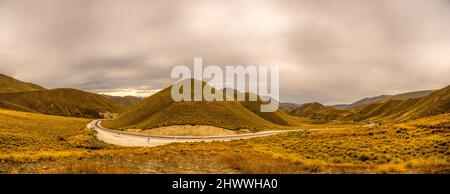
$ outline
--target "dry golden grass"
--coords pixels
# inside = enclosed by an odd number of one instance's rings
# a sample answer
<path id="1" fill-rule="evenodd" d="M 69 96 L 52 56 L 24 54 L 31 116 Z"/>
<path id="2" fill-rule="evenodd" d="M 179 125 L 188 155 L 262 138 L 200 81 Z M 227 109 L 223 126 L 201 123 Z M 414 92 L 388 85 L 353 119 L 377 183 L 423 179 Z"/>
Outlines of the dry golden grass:
<path id="1" fill-rule="evenodd" d="M 342 130 L 299 132 L 239 141 L 202 143 L 180 143 L 151 148 L 126 148 L 107 145 L 96 140 L 91 132 L 83 127 L 90 120 L 73 118 L 48 116 L 36 114 L 0 110 L 0 146 L 0 173 L 73 173 L 77 174 L 116 173 L 450 173 L 449 144 L 450 140 L 449 121 L 450 115 L 440 115 L 400 124 L 383 126 L 372 128 L 358 128 Z"/>
<path id="2" fill-rule="evenodd" d="M 105 147 L 109 146 L 95 140 L 91 131 L 86 128 L 86 124 L 91 121 L 88 119 L 63 117 L 12 111 L 0 109 L 0 153 L 3 155 L 9 153 L 52 151 L 58 151 L 94 149 L 99 149 Z"/>

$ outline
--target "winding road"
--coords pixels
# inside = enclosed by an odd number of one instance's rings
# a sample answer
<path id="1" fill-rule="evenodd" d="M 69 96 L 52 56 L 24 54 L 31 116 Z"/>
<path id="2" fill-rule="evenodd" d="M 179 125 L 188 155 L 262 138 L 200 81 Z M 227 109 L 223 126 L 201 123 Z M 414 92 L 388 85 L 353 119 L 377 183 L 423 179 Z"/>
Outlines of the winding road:
<path id="1" fill-rule="evenodd" d="M 212 136 L 150 136 L 134 134 L 129 133 L 115 130 L 108 129 L 101 126 L 101 120 L 95 120 L 87 125 L 87 127 L 97 132 L 96 138 L 104 142 L 115 145 L 133 147 L 133 146 L 146 147 L 151 147 L 169 144 L 179 142 L 179 143 L 194 142 L 202 142 L 225 141 L 247 139 L 267 136 L 291 132 L 300 131 L 302 130 L 288 130 L 266 131 L 256 133 L 238 134 L 234 135 Z M 310 130 L 327 130 L 325 129 L 307 129 Z"/>

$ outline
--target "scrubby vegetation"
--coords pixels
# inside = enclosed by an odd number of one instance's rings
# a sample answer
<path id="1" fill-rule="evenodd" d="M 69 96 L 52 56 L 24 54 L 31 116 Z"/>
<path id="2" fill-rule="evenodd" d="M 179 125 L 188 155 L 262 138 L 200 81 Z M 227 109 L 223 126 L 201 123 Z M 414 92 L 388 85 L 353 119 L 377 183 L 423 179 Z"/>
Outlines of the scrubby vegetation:
<path id="1" fill-rule="evenodd" d="M 373 128 L 359 128 L 344 130 L 323 131 L 311 132 L 298 132 L 280 135 L 270 138 L 262 138 L 253 140 L 252 145 L 259 151 L 270 154 L 274 156 L 307 163 L 321 163 L 329 165 L 349 166 L 361 166 L 370 172 L 381 172 L 387 167 L 393 168 L 397 172 L 409 172 L 417 170 L 420 172 L 438 172 L 449 173 L 450 163 L 450 124 L 449 126 L 450 115 L 439 115 L 439 116 L 422 120 L 418 120 L 403 124 L 384 126 Z M 419 166 L 424 169 L 410 169 Z"/>

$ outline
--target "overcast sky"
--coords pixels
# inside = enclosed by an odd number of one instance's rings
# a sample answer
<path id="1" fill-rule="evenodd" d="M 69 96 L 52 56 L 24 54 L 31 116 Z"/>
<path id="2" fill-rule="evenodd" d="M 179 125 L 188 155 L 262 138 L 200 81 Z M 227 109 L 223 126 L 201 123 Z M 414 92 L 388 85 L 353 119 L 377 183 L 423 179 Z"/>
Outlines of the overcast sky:
<path id="1" fill-rule="evenodd" d="M 178 0 L 151 1 L 78 0 L 0 0 L 0 72 L 23 80 L 37 83 L 49 88 L 70 87 L 97 92 L 130 92 L 136 94 L 155 91 L 170 84 L 170 70 L 177 65 L 192 65 L 194 56 L 201 56 L 205 65 L 280 65 L 281 100 L 301 103 L 316 101 L 327 104 L 352 102 L 363 97 L 427 89 L 437 89 L 450 84 L 450 0 L 337 0 L 333 1 L 311 0 L 236 1 L 224 0 L 204 1 Z"/>

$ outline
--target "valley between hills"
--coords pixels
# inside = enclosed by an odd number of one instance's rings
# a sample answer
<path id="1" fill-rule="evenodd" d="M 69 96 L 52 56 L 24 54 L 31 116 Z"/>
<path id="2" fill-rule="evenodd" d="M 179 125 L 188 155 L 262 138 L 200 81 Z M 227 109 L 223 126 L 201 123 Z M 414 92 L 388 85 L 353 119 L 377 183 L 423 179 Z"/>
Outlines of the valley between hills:
<path id="1" fill-rule="evenodd" d="M 446 173 L 450 173 L 450 86 L 438 89 L 366 98 L 352 104 L 344 105 L 326 106 L 316 102 L 299 105 L 291 103 L 282 103 L 279 111 L 267 113 L 258 110 L 263 101 L 199 102 L 174 102 L 170 95 L 170 86 L 155 94 L 143 99 L 135 97 L 119 97 L 95 94 L 71 88 L 50 89 L 0 74 L 0 173 L 73 173 L 78 174 L 109 173 Z M 86 126 L 94 120 L 106 118 L 101 126 L 120 132 L 141 135 L 186 135 L 203 136 L 247 134 L 275 130 L 297 130 L 268 136 L 228 141 L 174 143 L 155 147 L 127 147 L 109 144 L 98 140 L 97 133 Z M 332 129 L 334 130 L 308 130 L 308 129 Z"/>

